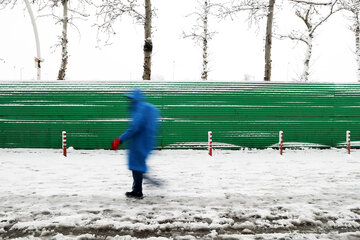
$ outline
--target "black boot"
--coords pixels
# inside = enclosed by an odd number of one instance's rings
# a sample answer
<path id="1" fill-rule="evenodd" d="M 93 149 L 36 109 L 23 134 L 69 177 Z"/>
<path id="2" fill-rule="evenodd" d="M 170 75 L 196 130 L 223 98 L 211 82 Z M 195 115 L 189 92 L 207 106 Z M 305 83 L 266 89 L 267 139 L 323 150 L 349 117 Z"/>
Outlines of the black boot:
<path id="1" fill-rule="evenodd" d="M 131 191 L 133 192 L 126 192 L 125 196 L 131 198 L 135 198 L 142 199 L 143 197 L 143 193 L 141 192 L 135 192 Z"/>

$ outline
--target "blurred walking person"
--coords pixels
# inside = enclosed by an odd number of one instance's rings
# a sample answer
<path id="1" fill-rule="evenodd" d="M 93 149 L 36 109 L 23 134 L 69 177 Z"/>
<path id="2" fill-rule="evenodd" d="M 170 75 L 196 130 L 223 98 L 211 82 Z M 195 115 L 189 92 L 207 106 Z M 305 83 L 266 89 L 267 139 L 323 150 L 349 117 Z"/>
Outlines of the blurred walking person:
<path id="1" fill-rule="evenodd" d="M 131 117 L 131 122 L 127 130 L 119 137 L 113 140 L 111 149 L 116 150 L 121 143 L 129 140 L 130 144 L 128 154 L 128 167 L 132 172 L 133 180 L 132 191 L 125 194 L 127 197 L 142 198 L 143 196 L 143 190 L 142 186 L 145 172 L 148 172 L 148 167 L 146 161 L 156 144 L 157 127 L 158 127 L 159 110 L 153 105 L 145 101 L 145 97 L 143 93 L 140 89 L 135 89 L 130 93 L 124 95 L 129 101 L 129 106 Z M 150 179 L 150 181 L 157 185 L 157 182 Z"/>

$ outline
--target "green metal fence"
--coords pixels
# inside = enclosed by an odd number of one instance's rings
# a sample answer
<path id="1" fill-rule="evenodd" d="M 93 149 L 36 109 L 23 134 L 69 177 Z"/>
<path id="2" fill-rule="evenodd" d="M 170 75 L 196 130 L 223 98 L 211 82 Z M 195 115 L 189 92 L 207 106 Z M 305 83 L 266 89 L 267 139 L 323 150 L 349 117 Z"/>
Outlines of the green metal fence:
<path id="1" fill-rule="evenodd" d="M 285 146 L 344 147 L 346 130 L 351 130 L 352 146 L 357 146 L 360 139 L 360 84 L 273 83 L 203 82 L 77 82 L 69 81 L 33 82 L 0 82 L 0 148 L 22 147 L 31 148 L 61 148 L 61 132 L 66 130 L 68 146 L 81 149 L 109 149 L 111 141 L 125 130 L 128 124 L 127 103 L 123 94 L 135 88 L 140 88 L 145 91 L 148 100 L 161 110 L 161 128 L 158 143 L 159 148 L 204 148 L 207 144 L 207 131 L 213 131 L 214 148 L 263 148 L 277 146 L 279 130 L 284 131 Z"/>

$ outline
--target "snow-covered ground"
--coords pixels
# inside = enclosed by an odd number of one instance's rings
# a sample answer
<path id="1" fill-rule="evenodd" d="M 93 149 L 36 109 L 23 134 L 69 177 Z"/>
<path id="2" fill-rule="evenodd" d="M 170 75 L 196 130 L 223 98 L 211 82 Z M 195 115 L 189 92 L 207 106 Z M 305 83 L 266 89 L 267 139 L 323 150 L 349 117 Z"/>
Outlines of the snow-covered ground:
<path id="1" fill-rule="evenodd" d="M 150 175 L 164 182 L 161 188 L 144 183 L 144 199 L 126 199 L 124 193 L 130 190 L 132 181 L 131 172 L 126 168 L 126 151 L 86 150 L 69 150 L 67 158 L 63 157 L 60 150 L 48 149 L 0 149 L 0 239 L 125 239 L 250 239 L 254 240 L 283 239 L 360 239 L 360 150 L 353 151 L 349 157 L 344 149 L 311 150 L 285 150 L 284 155 L 280 156 L 278 151 L 270 149 L 265 150 L 215 151 L 213 158 L 209 157 L 206 151 L 180 150 L 155 151 L 149 162 L 151 169 Z"/>

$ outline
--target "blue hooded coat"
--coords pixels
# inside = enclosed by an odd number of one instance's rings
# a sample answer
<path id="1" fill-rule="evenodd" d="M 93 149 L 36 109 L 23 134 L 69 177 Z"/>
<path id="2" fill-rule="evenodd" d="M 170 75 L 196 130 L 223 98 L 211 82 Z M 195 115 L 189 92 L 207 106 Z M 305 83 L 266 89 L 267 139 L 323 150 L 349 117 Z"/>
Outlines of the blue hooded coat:
<path id="1" fill-rule="evenodd" d="M 132 120 L 129 127 L 120 137 L 120 141 L 123 142 L 130 140 L 130 144 L 128 158 L 128 165 L 129 169 L 145 173 L 149 170 L 146 164 L 146 160 L 149 155 L 155 146 L 156 137 L 157 129 L 157 125 L 159 113 L 158 109 L 153 105 L 144 101 L 143 92 L 139 89 L 134 89 L 132 93 L 124 95 L 131 100 L 130 112 Z"/>

